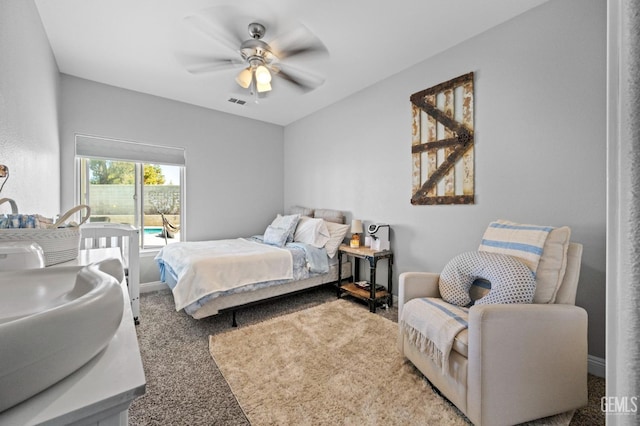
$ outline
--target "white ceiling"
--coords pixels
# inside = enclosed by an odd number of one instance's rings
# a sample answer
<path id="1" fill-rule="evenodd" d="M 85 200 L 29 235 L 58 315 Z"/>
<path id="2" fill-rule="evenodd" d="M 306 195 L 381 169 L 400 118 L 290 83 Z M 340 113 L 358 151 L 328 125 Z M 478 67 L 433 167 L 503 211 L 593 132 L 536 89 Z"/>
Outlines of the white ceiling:
<path id="1" fill-rule="evenodd" d="M 547 0 L 349 0 L 306 1 L 291 0 L 35 0 L 58 65 L 60 72 L 94 81 L 281 125 L 286 125 L 403 70 L 542 3 Z M 276 31 L 288 23 L 303 24 L 323 42 L 329 53 L 328 57 L 306 62 L 302 59 L 291 58 L 292 64 L 322 74 L 326 79 L 323 85 L 311 92 L 300 92 L 281 80 L 273 80 L 273 90 L 256 104 L 248 91 L 240 88 L 233 79 L 239 70 L 228 70 L 196 75 L 187 72 L 175 55 L 181 52 L 217 56 L 234 55 L 230 49 L 194 30 L 183 18 L 211 7 L 228 4 L 243 10 L 247 16 L 234 23 L 243 32 L 251 20 L 275 24 Z M 249 101 L 243 106 L 228 102 L 231 96 Z M 264 39 L 268 43 L 274 35 L 269 32 L 270 26 Z"/>

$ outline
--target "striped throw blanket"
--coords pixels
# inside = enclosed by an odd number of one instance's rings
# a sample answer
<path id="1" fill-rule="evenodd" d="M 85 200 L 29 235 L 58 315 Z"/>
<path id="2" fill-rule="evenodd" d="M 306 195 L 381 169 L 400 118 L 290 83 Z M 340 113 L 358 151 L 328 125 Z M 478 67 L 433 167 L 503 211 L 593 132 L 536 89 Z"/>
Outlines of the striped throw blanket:
<path id="1" fill-rule="evenodd" d="M 520 224 L 502 220 L 499 220 L 494 222 L 490 223 L 484 234 L 478 250 L 480 251 L 504 254 L 516 257 L 528 266 L 535 275 L 546 239 L 548 235 L 554 228 L 547 226 Z"/>
<path id="2" fill-rule="evenodd" d="M 468 327 L 468 309 L 450 304 L 439 298 L 429 298 L 413 298 L 404 305 L 400 321 L 401 330 L 409 341 L 430 357 L 446 374 L 449 364 L 449 357 L 456 335 Z"/>

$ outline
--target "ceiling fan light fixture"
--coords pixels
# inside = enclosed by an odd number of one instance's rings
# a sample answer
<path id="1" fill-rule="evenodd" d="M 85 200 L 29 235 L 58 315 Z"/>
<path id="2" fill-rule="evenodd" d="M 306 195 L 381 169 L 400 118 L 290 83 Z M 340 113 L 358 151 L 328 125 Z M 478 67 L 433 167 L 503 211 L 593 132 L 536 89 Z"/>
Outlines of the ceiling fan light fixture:
<path id="1" fill-rule="evenodd" d="M 257 81 L 256 84 L 257 91 L 260 93 L 261 93 L 273 90 L 272 89 L 271 85 L 269 82 L 265 83 L 261 83 Z"/>
<path id="2" fill-rule="evenodd" d="M 252 81 L 252 72 L 250 68 L 250 67 L 247 68 L 242 70 L 236 77 L 236 82 L 242 87 L 246 89 L 249 87 Z"/>
<path id="3" fill-rule="evenodd" d="M 258 84 L 266 84 L 268 85 L 271 81 L 272 77 L 269 71 L 266 66 L 262 65 L 260 65 L 255 69 L 255 74 L 256 80 Z"/>

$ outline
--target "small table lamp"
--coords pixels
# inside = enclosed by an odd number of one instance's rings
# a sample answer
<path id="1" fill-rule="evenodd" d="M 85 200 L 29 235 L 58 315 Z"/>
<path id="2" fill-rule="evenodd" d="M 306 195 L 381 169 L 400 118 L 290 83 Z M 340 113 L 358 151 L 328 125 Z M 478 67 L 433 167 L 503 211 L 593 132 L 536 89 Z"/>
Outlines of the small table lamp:
<path id="1" fill-rule="evenodd" d="M 360 246 L 360 236 L 359 234 L 363 233 L 363 225 L 361 220 L 357 220 L 353 219 L 351 223 L 351 230 L 352 236 L 350 242 L 350 247 L 355 248 L 361 247 Z"/>

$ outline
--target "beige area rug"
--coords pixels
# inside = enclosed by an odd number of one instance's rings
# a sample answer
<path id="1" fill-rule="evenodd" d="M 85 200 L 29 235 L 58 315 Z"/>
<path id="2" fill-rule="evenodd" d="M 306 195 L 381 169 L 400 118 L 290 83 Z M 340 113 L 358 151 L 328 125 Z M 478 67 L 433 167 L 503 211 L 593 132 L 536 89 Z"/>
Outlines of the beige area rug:
<path id="1" fill-rule="evenodd" d="M 347 300 L 338 300 L 208 338 L 210 352 L 252 425 L 315 425 L 319 424 L 372 425 L 465 425 L 470 424 L 464 415 L 436 392 L 412 364 L 403 360 L 396 347 L 397 323 L 368 312 L 366 307 Z M 528 424 L 535 425 L 568 425 L 572 417 L 570 413 Z"/>

